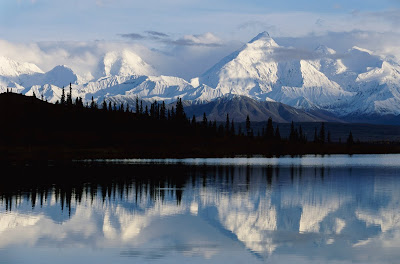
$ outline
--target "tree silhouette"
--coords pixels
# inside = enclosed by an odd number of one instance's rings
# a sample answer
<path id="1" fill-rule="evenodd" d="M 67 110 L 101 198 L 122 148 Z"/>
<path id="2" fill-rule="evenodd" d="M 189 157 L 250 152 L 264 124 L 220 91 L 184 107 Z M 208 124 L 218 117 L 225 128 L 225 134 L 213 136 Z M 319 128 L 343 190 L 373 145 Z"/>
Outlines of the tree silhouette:
<path id="1" fill-rule="evenodd" d="M 135 108 L 136 114 L 139 114 L 139 100 L 137 95 L 135 102 Z"/>
<path id="2" fill-rule="evenodd" d="M 68 106 L 72 106 L 72 84 L 70 83 L 69 89 L 69 93 L 67 94 L 67 98 L 66 103 Z"/>
<path id="3" fill-rule="evenodd" d="M 207 117 L 205 112 L 203 113 L 202 126 L 206 128 L 208 123 L 207 122 Z"/>
<path id="4" fill-rule="evenodd" d="M 65 97 L 65 91 L 63 86 L 62 91 L 62 95 L 61 96 L 60 103 L 61 105 L 65 105 L 66 102 Z"/>
<path id="5" fill-rule="evenodd" d="M 351 130 L 347 139 L 347 144 L 348 146 L 352 146 L 354 143 L 354 141 L 353 136 Z"/>
<path id="6" fill-rule="evenodd" d="M 226 116 L 225 131 L 226 135 L 229 135 L 230 131 L 230 123 L 229 116 L 228 112 Z"/>
<path id="7" fill-rule="evenodd" d="M 107 104 L 105 100 L 106 99 L 103 99 L 102 108 L 104 111 L 107 111 Z"/>
<path id="8" fill-rule="evenodd" d="M 247 115 L 246 120 L 246 130 L 247 136 L 252 136 L 251 125 L 250 119 L 249 115 Z"/>
<path id="9" fill-rule="evenodd" d="M 269 117 L 267 123 L 267 127 L 265 133 L 265 135 L 268 140 L 272 140 L 274 136 L 274 131 L 272 119 L 273 118 Z"/>

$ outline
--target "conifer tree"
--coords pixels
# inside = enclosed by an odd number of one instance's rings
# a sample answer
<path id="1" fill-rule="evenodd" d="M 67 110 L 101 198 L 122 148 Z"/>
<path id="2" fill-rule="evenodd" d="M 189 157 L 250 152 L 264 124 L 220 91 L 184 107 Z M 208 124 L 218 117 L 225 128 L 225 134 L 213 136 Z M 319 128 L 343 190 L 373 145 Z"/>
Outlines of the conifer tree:
<path id="1" fill-rule="evenodd" d="M 249 115 L 247 115 L 246 120 L 246 132 L 249 137 L 251 133 L 251 124 Z"/>
<path id="2" fill-rule="evenodd" d="M 176 119 L 180 121 L 186 120 L 186 116 L 184 110 L 182 100 L 181 98 L 178 98 L 178 100 L 176 104 Z"/>
<path id="3" fill-rule="evenodd" d="M 175 120 L 176 115 L 174 107 L 172 105 L 171 112 L 171 120 Z"/>
<path id="4" fill-rule="evenodd" d="M 107 111 L 107 104 L 105 100 L 106 99 L 103 99 L 102 108 L 104 111 Z"/>
<path id="5" fill-rule="evenodd" d="M 205 112 L 204 111 L 203 116 L 202 125 L 203 127 L 207 127 L 207 117 Z"/>
<path id="6" fill-rule="evenodd" d="M 65 100 L 65 91 L 63 86 L 62 91 L 62 95 L 61 96 L 60 103 L 61 105 L 65 105 L 66 101 Z"/>
<path id="7" fill-rule="evenodd" d="M 91 100 L 90 108 L 93 109 L 95 108 L 95 104 L 93 96 L 92 95 Z"/>
<path id="8" fill-rule="evenodd" d="M 228 112 L 226 116 L 225 131 L 226 135 L 229 135 L 230 131 L 230 123 L 229 116 Z"/>
<path id="9" fill-rule="evenodd" d="M 69 106 L 73 105 L 72 104 L 72 85 L 70 82 L 69 93 L 68 92 L 67 97 L 66 104 Z"/>
<path id="10" fill-rule="evenodd" d="M 241 136 L 242 136 L 242 129 L 240 124 L 238 130 L 238 135 Z"/>
<path id="11" fill-rule="evenodd" d="M 160 109 L 160 118 L 161 120 L 165 120 L 166 118 L 166 109 L 165 102 L 163 101 L 161 106 Z"/>
<path id="12" fill-rule="evenodd" d="M 112 105 L 111 101 L 109 101 L 108 106 L 108 111 L 111 112 L 112 112 L 113 108 L 112 110 Z"/>
<path id="13" fill-rule="evenodd" d="M 142 114 L 143 114 L 143 102 L 141 99 L 140 104 L 139 113 Z"/>
<path id="14" fill-rule="evenodd" d="M 196 119 L 195 115 L 193 115 L 191 123 L 192 123 L 192 126 L 196 127 Z"/>
<path id="15" fill-rule="evenodd" d="M 327 138 L 327 143 L 331 143 L 331 136 L 330 131 L 328 131 Z"/>
<path id="16" fill-rule="evenodd" d="M 234 121 L 232 118 L 231 125 L 230 133 L 233 137 L 235 134 L 235 130 Z"/>
<path id="17" fill-rule="evenodd" d="M 354 142 L 353 136 L 351 130 L 347 139 L 347 145 L 351 146 L 352 144 L 353 146 Z"/>
<path id="18" fill-rule="evenodd" d="M 139 114 L 139 101 L 138 96 L 136 97 L 135 108 L 136 114 Z"/>
<path id="19" fill-rule="evenodd" d="M 274 134 L 274 130 L 273 126 L 272 119 L 273 118 L 269 117 L 267 122 L 266 135 L 267 139 L 271 140 L 272 138 L 273 140 Z"/>

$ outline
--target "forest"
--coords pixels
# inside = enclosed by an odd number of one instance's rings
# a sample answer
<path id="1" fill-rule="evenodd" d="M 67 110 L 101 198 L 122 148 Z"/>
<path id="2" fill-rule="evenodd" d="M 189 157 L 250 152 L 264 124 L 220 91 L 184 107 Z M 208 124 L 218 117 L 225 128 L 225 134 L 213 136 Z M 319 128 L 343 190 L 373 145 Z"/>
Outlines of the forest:
<path id="1" fill-rule="evenodd" d="M 173 106 L 155 101 L 148 105 L 138 98 L 134 107 L 105 100 L 99 104 L 94 101 L 84 104 L 81 98 L 72 98 L 71 87 L 69 92 L 63 92 L 60 100 L 53 104 L 34 96 L 27 96 L 10 92 L 0 94 L 1 123 L 0 138 L 0 160 L 4 161 L 17 160 L 61 160 L 84 159 L 129 158 L 174 158 L 203 157 L 270 156 L 316 154 L 400 153 L 400 142 L 376 141 L 361 142 L 354 138 L 351 129 L 345 138 L 334 141 L 330 138 L 333 131 L 327 130 L 324 123 L 315 123 L 314 135 L 305 135 L 301 125 L 292 122 L 286 137 L 281 136 L 280 125 L 269 118 L 267 124 L 255 131 L 249 116 L 244 124 L 235 122 L 227 114 L 225 123 L 207 119 L 205 112 L 202 118 L 190 117 L 186 116 L 181 98 Z"/>

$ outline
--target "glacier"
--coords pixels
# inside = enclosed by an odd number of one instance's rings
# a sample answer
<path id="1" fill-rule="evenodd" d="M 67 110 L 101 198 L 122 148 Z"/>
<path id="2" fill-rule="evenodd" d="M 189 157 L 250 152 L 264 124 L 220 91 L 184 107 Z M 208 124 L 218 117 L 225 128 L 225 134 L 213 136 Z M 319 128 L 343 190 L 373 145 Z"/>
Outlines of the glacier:
<path id="1" fill-rule="evenodd" d="M 373 52 L 356 46 L 341 54 L 326 46 L 319 46 L 308 56 L 291 47 L 282 47 L 266 32 L 262 32 L 238 50 L 224 58 L 200 76 L 188 81 L 178 77 L 161 75 L 150 65 L 145 62 L 139 55 L 127 50 L 108 52 L 100 59 L 95 71 L 87 75 L 81 76 L 65 65 L 58 65 L 48 72 L 44 72 L 34 64 L 26 62 L 18 62 L 6 57 L 0 57 L 0 92 L 4 92 L 8 89 L 18 93 L 36 96 L 53 103 L 60 99 L 63 88 L 72 84 L 72 97 L 80 97 L 87 102 L 92 98 L 99 102 L 103 100 L 133 105 L 137 97 L 150 103 L 155 100 L 173 103 L 179 97 L 193 104 L 199 104 L 212 101 L 222 97 L 233 95 L 246 96 L 259 101 L 274 101 L 305 110 L 324 110 L 340 117 L 363 115 L 373 115 L 378 116 L 391 115 L 396 116 L 400 115 L 400 65 L 391 58 L 378 55 Z"/>

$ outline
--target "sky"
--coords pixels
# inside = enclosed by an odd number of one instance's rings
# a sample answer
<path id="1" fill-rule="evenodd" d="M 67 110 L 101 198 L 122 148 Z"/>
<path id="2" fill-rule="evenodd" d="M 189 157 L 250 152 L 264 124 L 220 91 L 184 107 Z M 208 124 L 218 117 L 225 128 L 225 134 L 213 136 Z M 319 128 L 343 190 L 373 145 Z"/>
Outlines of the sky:
<path id="1" fill-rule="evenodd" d="M 370 49 L 382 54 L 400 55 L 397 47 L 400 40 L 400 0 L 355 0 L 349 1 L 285 0 L 149 0 L 143 1 L 125 0 L 0 0 L 0 55 L 35 63 L 44 70 L 49 70 L 58 64 L 65 64 L 80 72 L 89 71 L 104 52 L 124 48 L 133 50 L 162 74 L 179 76 L 188 79 L 199 75 L 221 59 L 240 47 L 262 31 L 267 31 L 280 44 L 311 50 L 322 43 L 343 52 L 355 45 Z"/>

